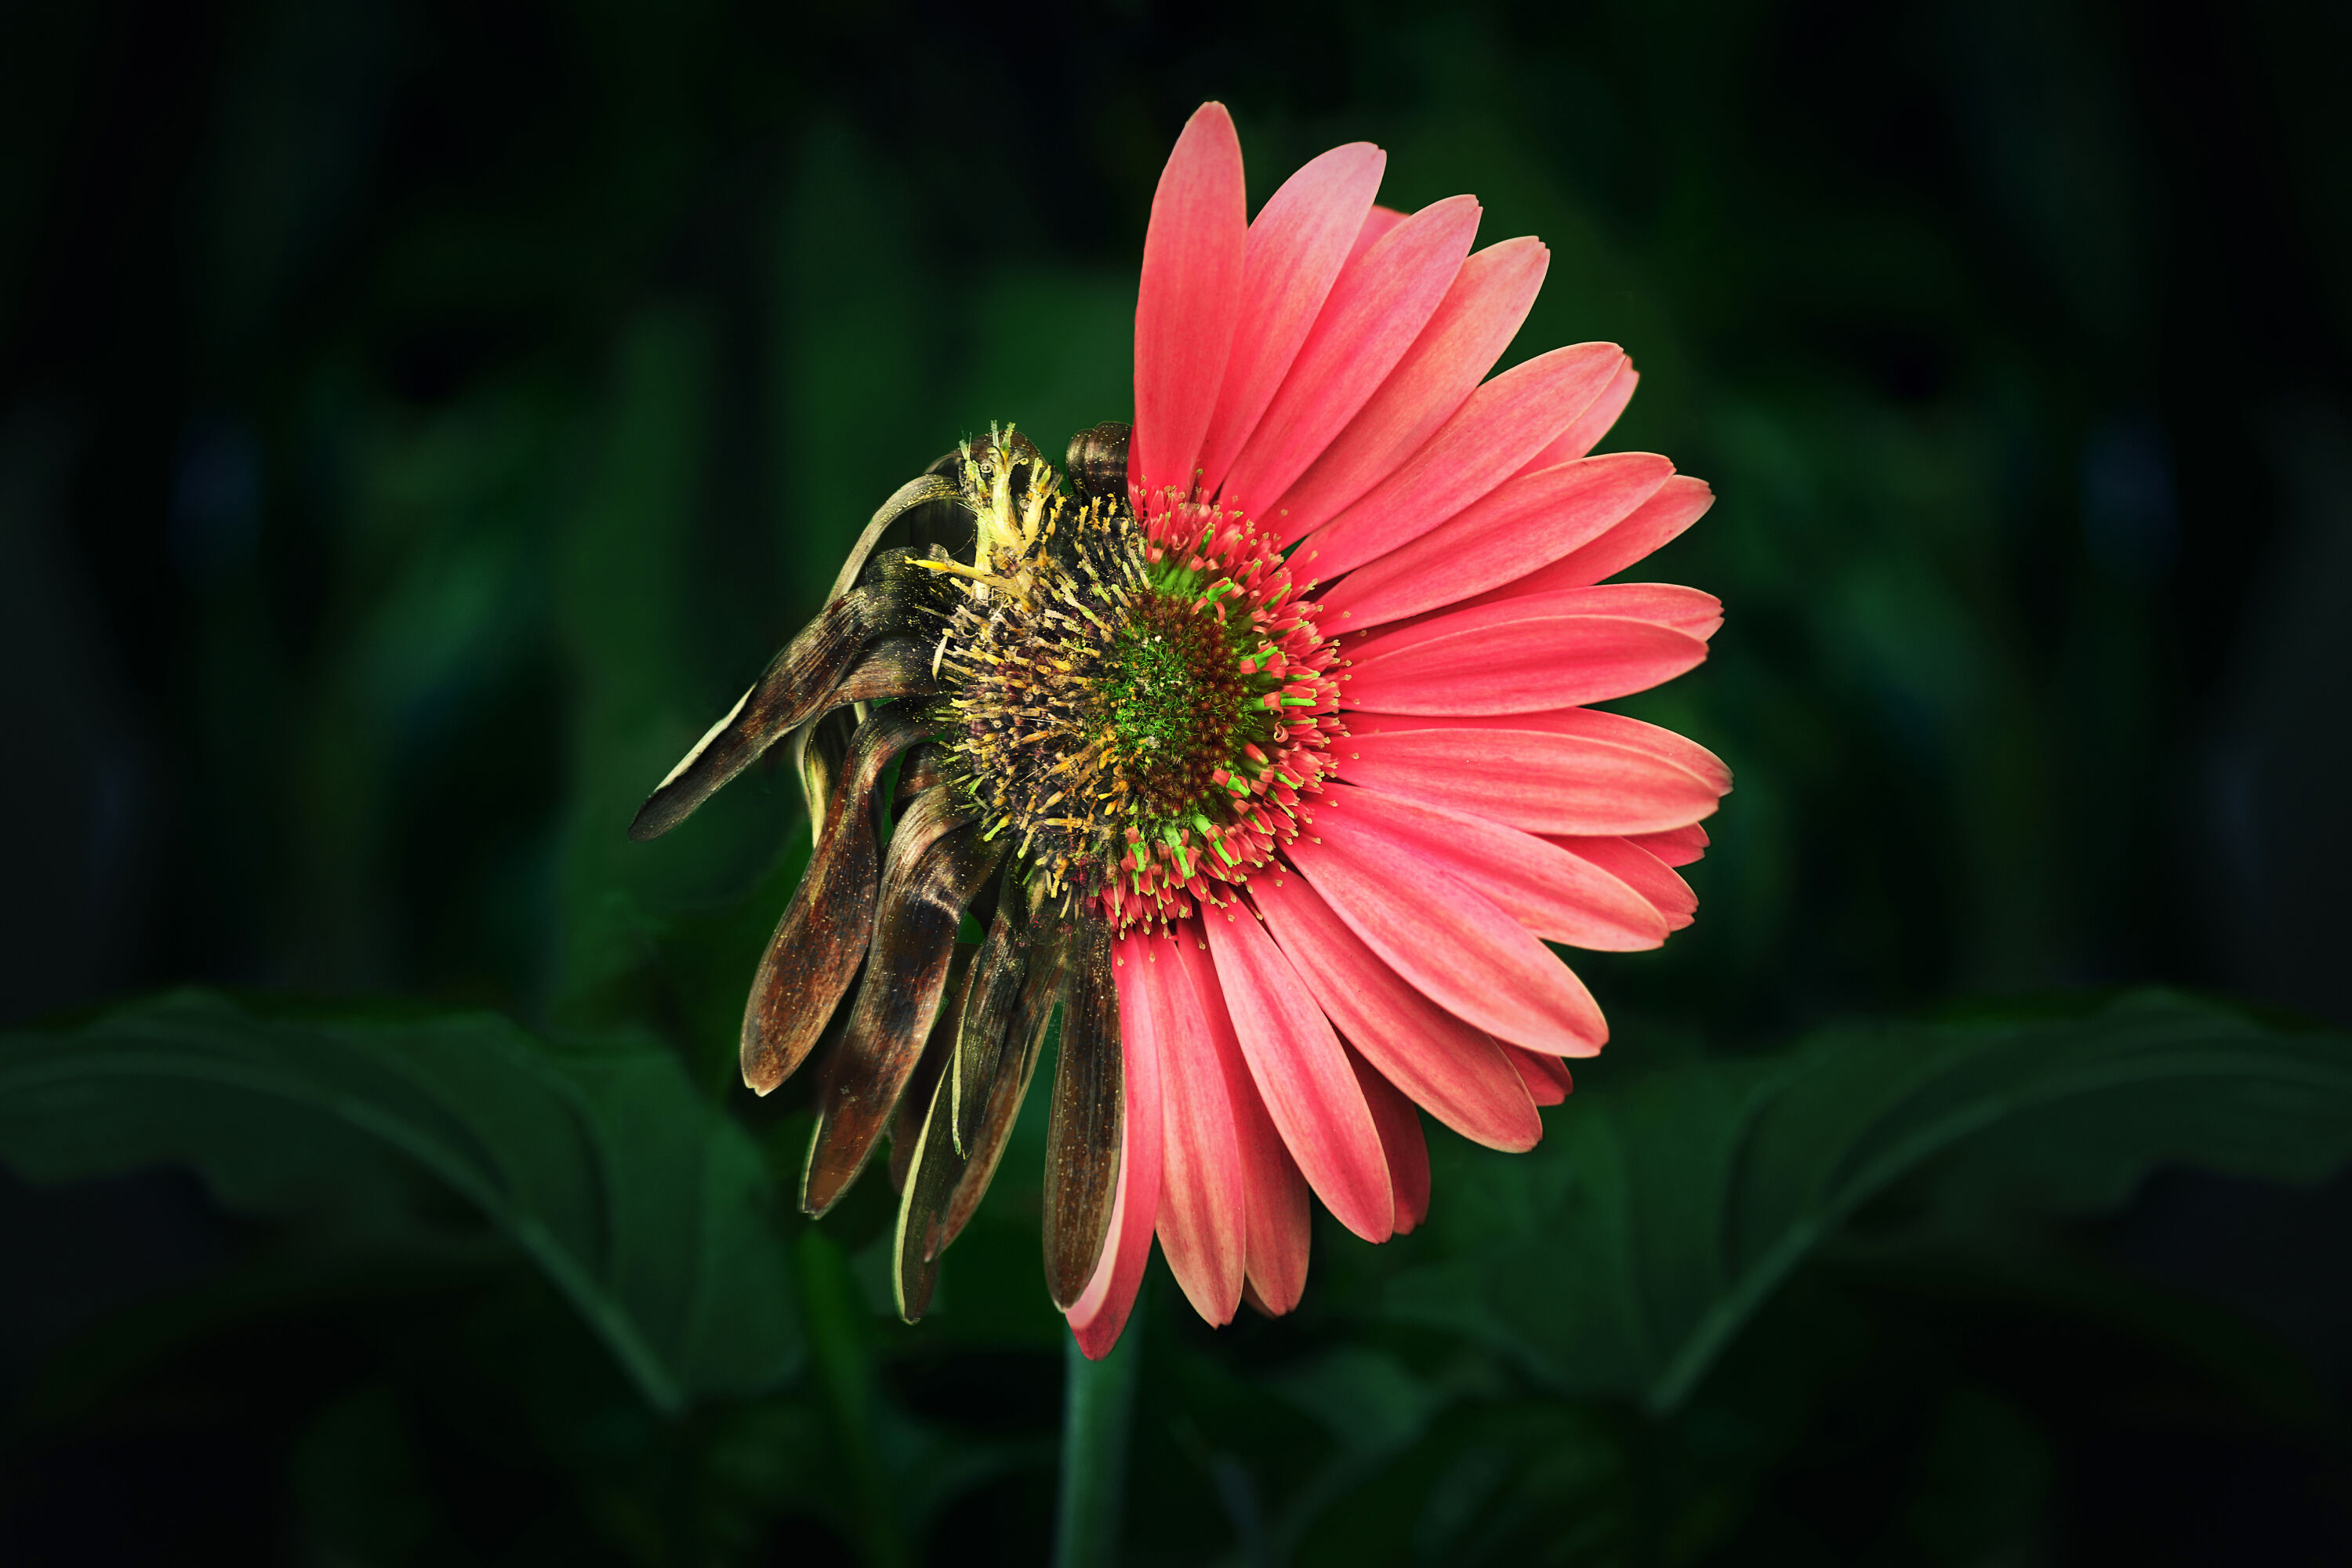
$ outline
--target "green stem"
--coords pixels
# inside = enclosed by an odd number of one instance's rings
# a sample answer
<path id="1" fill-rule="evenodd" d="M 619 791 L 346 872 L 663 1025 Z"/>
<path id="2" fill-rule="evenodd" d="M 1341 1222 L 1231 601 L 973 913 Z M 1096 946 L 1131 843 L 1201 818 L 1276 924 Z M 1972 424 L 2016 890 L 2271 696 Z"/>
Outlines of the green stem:
<path id="1" fill-rule="evenodd" d="M 1117 1559 L 1136 1376 L 1140 1355 L 1139 1327 L 1143 1303 L 1139 1297 L 1118 1341 L 1100 1363 L 1087 1360 L 1073 1338 L 1066 1346 L 1066 1397 L 1054 1568 L 1108 1568 Z"/>

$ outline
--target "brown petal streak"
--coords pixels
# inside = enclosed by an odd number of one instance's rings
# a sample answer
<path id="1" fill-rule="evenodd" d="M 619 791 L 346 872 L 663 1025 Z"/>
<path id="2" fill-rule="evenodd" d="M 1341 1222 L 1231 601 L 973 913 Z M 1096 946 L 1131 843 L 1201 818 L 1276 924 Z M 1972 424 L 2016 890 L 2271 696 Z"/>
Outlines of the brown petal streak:
<path id="1" fill-rule="evenodd" d="M 924 731 L 906 715 L 885 709 L 858 728 L 854 736 L 832 806 L 807 868 L 759 966 L 747 1004 L 740 1046 L 740 1061 L 746 1085 L 764 1096 L 799 1067 L 823 1031 L 867 953 L 872 932 L 879 872 L 872 796 L 888 762 L 924 737 Z"/>
<path id="2" fill-rule="evenodd" d="M 954 938 L 965 905 L 995 868 L 1003 849 L 982 841 L 971 813 L 953 790 L 942 788 L 918 798 L 898 823 L 889 846 L 866 969 L 842 1045 L 824 1065 L 818 1121 L 802 1190 L 803 1208 L 813 1215 L 825 1212 L 856 1175 L 914 1070 L 945 992 Z"/>
<path id="3" fill-rule="evenodd" d="M 971 973 L 971 960 L 977 947 L 958 944 L 952 951 L 945 993 L 946 1000 L 931 1027 L 915 1069 L 895 1110 L 890 1132 L 889 1179 L 894 1192 L 905 1193 L 908 1170 L 917 1150 L 935 1089 L 953 1051 L 958 1022 Z"/>
<path id="4" fill-rule="evenodd" d="M 1082 918 L 1072 934 L 1069 973 L 1065 988 L 1060 1054 L 1054 1088 L 1045 1179 L 1044 1231 L 1047 1283 L 1056 1308 L 1066 1310 L 1083 1293 L 1099 1259 L 1112 1215 L 1121 1153 L 1123 1066 L 1116 991 L 1111 971 L 1108 931 L 1099 921 Z"/>

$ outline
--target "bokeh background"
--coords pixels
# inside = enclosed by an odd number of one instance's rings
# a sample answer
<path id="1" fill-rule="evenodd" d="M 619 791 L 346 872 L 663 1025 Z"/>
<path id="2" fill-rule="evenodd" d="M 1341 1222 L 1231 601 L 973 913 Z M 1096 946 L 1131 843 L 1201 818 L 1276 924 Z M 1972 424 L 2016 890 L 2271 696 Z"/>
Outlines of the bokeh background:
<path id="1" fill-rule="evenodd" d="M 2081 997 L 2148 982 L 2233 996 L 2275 1018 L 2350 1022 L 2352 702 L 2352 9 L 2289 0 L 1722 0 L 1056 7 L 95 0 L 0 8 L 1 1024 L 78 1018 L 108 998 L 198 983 L 282 1005 L 497 1009 L 541 1034 L 650 1040 L 785 1182 L 807 1126 L 790 1090 L 756 1108 L 732 1082 L 741 987 L 807 844 L 791 779 L 758 770 L 656 846 L 623 837 L 636 802 L 809 613 L 868 510 L 959 437 L 1011 418 L 1044 441 L 1128 410 L 1133 277 L 1153 183 L 1178 126 L 1204 97 L 1233 107 L 1259 200 L 1297 163 L 1342 140 L 1386 146 L 1390 205 L 1476 192 L 1486 242 L 1532 232 L 1551 247 L 1549 280 L 1510 358 L 1590 338 L 1623 343 L 1644 380 L 1610 446 L 1665 451 L 1720 498 L 1653 574 L 1719 593 L 1729 617 L 1702 670 L 1633 706 L 1722 752 L 1738 776 L 1694 881 L 1701 917 L 1662 952 L 1579 961 L 1622 1032 L 1552 1126 L 1652 1059 L 1743 1058 L 1842 1020 Z M 1401 1326 L 1362 1308 L 1389 1263 L 1330 1229 L 1297 1319 L 1203 1330 L 1160 1277 L 1147 1292 L 1127 1550 L 1132 1562 L 2323 1563 L 2352 1558 L 2352 1194 L 2342 1181 L 2283 1186 L 2158 1161 L 2087 1214 L 1973 1245 L 1815 1256 L 1673 1409 L 1578 1386 L 1465 1329 Z M 65 1181 L 0 1177 L 0 1558 L 23 1563 L 1038 1563 L 1048 1550 L 1064 1359 L 1034 1266 L 1035 1153 L 1017 1150 L 926 1325 L 899 1327 L 875 1293 L 891 1203 L 877 1176 L 819 1230 L 771 1215 L 805 1345 L 764 1388 L 656 1410 L 532 1271 L 463 1211 L 356 1226 L 333 1205 L 246 1205 L 173 1163 Z M 1493 1199 L 1483 1166 L 1438 1133 L 1438 1208 Z"/>

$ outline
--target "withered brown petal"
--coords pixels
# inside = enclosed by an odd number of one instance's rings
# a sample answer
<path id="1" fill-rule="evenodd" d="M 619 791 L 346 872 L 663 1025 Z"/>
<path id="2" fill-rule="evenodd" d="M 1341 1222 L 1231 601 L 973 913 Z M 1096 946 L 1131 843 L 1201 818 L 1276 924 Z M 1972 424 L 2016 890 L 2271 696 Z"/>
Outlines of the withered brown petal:
<path id="1" fill-rule="evenodd" d="M 909 753 L 901 767 L 894 791 L 894 802 L 907 801 L 935 787 L 944 781 L 942 767 L 945 756 L 939 746 L 926 743 Z"/>
<path id="2" fill-rule="evenodd" d="M 948 1203 L 929 1248 L 933 1257 L 951 1243 L 972 1215 L 990 1184 L 1016 1122 L 1038 1062 L 1052 1010 L 1050 1005 L 1018 1015 L 992 1067 L 993 1077 L 968 1095 L 981 1108 L 975 1124 L 964 1133 L 962 1173 Z"/>
<path id="3" fill-rule="evenodd" d="M 971 959 L 978 948 L 961 944 L 953 949 L 945 991 L 945 1002 L 928 1036 L 919 1058 L 894 1112 L 890 1133 L 889 1179 L 894 1191 L 904 1194 L 908 1171 L 916 1151 L 932 1095 L 955 1046 L 956 1026 L 971 973 Z"/>
<path id="4" fill-rule="evenodd" d="M 918 798 L 898 823 L 889 846 L 866 969 L 842 1045 L 825 1063 L 816 1127 L 803 1183 L 802 1205 L 812 1215 L 825 1213 L 856 1175 L 905 1087 L 940 1006 L 957 928 L 965 905 L 992 872 L 1003 850 L 982 840 L 973 813 L 954 790 L 942 788 Z"/>
<path id="5" fill-rule="evenodd" d="M 1013 1044 L 1011 1031 L 1029 966 L 1031 945 L 1027 925 L 1024 890 L 1009 887 L 1002 897 L 973 966 L 973 982 L 960 1022 L 959 1039 L 950 1069 L 951 1129 L 956 1148 L 968 1152 L 982 1119 L 985 1102 L 984 1087 L 993 1080 L 1000 1059 Z M 1041 1036 L 1045 1020 L 1038 1018 L 1034 1028 Z"/>
<path id="6" fill-rule="evenodd" d="M 1044 1238 L 1047 1283 L 1054 1304 L 1066 1311 L 1085 1290 L 1102 1252 L 1116 1197 L 1121 1151 L 1123 1069 L 1120 1030 L 1108 929 L 1098 921 L 1086 919 L 1074 934 L 1064 993 L 1060 1053 L 1053 1092 L 1044 1188 Z"/>
<path id="7" fill-rule="evenodd" d="M 1126 495 L 1130 426 L 1114 421 L 1102 423 L 1072 437 L 1066 452 L 1066 467 L 1076 492 L 1082 498 L 1108 497 L 1122 498 Z"/>
<path id="8" fill-rule="evenodd" d="M 714 725 L 644 803 L 627 831 L 634 840 L 649 840 L 669 830 L 783 735 L 825 709 L 856 699 L 834 697 L 837 689 L 871 661 L 866 656 L 887 606 L 880 590 L 860 589 L 834 600 L 797 635 L 730 713 Z"/>
<path id="9" fill-rule="evenodd" d="M 825 1027 L 868 952 L 880 872 L 872 796 L 887 763 L 926 734 L 919 723 L 893 707 L 875 712 L 854 734 L 837 790 L 806 868 L 759 966 L 748 998 L 740 1044 L 740 1062 L 746 1085 L 764 1096 L 799 1067 Z"/>
<path id="10" fill-rule="evenodd" d="M 895 1238 L 894 1288 L 900 1316 L 908 1322 L 918 1321 L 928 1309 L 938 1275 L 938 1249 L 930 1244 L 940 1213 L 962 1174 L 965 1162 L 955 1151 L 946 1128 L 950 1100 L 947 1078 L 942 1074 L 921 1100 L 924 1113 L 903 1180 Z M 911 1084 L 898 1116 L 901 1122 L 907 1120 L 907 1107 L 916 1101 L 916 1086 Z M 893 1165 L 898 1164 L 898 1131 L 894 1125 Z"/>
<path id="11" fill-rule="evenodd" d="M 837 792 L 856 721 L 851 710 L 836 709 L 798 727 L 793 733 L 791 760 L 800 782 L 813 832 L 821 832 Z"/>
<path id="12" fill-rule="evenodd" d="M 850 550 L 837 574 L 831 592 L 834 598 L 844 596 L 859 582 L 871 557 L 875 554 L 892 526 L 908 514 L 940 503 L 959 501 L 960 491 L 951 478 L 936 469 L 906 483 L 882 504 Z"/>

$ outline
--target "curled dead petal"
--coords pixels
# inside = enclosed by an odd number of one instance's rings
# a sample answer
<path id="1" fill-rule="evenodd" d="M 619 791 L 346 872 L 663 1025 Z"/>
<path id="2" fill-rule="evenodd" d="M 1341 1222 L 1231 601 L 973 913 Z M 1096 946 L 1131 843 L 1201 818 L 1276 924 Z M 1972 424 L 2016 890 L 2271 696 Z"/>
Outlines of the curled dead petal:
<path id="1" fill-rule="evenodd" d="M 892 526 L 918 510 L 942 503 L 961 505 L 961 491 L 952 479 L 941 471 L 942 466 L 960 458 L 960 454 L 949 454 L 933 466 L 933 471 L 906 483 L 878 508 L 844 560 L 833 585 L 832 597 L 837 599 L 848 594 L 858 582 Z"/>
<path id="2" fill-rule="evenodd" d="M 1088 1359 L 1099 1359 L 1108 1352 L 1125 1325 L 1150 1257 L 1163 1192 L 1165 1120 L 1160 1078 L 1163 1056 L 1181 1044 L 1161 1039 L 1149 997 L 1114 982 L 1124 1086 L 1118 1184 L 1106 1238 L 1093 1274 L 1066 1313 L 1076 1344 Z M 1129 938 L 1114 948 L 1114 971 L 1120 952 L 1138 939 Z"/>
<path id="3" fill-rule="evenodd" d="M 839 788 L 853 734 L 858 725 L 853 711 L 838 708 L 802 724 L 792 732 L 790 758 L 795 776 L 799 779 L 813 835 L 822 834 Z"/>
<path id="4" fill-rule="evenodd" d="M 976 1097 L 980 1109 L 976 1124 L 966 1132 L 961 1154 L 963 1171 L 947 1204 L 932 1247 L 933 1256 L 953 1241 L 975 1212 L 1002 1158 L 1027 1094 L 1043 1047 L 1045 1027 L 1041 1018 L 1027 1031 L 1010 1034 L 1005 1049 L 997 1058 L 992 1079 L 981 1085 Z"/>
<path id="5" fill-rule="evenodd" d="M 946 989 L 956 931 L 966 904 L 994 870 L 1003 850 L 982 841 L 971 813 L 949 789 L 919 797 L 897 824 L 884 865 L 877 913 L 865 972 L 841 1045 L 824 1064 L 815 1131 L 803 1183 L 802 1207 L 813 1216 L 828 1211 L 861 1169 L 919 1059 Z"/>
<path id="6" fill-rule="evenodd" d="M 943 771 L 944 753 L 937 742 L 925 742 L 909 752 L 901 766 L 892 795 L 894 805 L 902 804 L 938 786 L 946 780 Z"/>
<path id="7" fill-rule="evenodd" d="M 1123 1068 L 1118 989 L 1112 975 L 1108 929 L 1095 919 L 1082 919 L 1071 936 L 1063 994 L 1063 1020 L 1048 1127 L 1044 1194 L 1044 1241 L 1047 1286 L 1056 1308 L 1066 1312 L 1085 1291 L 1103 1252 L 1118 1194 L 1121 1146 Z"/>
<path id="8" fill-rule="evenodd" d="M 746 1086 L 765 1096 L 800 1067 L 824 1031 L 870 950 L 879 877 L 879 861 L 871 797 L 890 762 L 926 737 L 920 726 L 894 709 L 884 709 L 856 730 L 829 812 L 818 833 L 811 858 L 759 966 L 748 998 L 740 1041 L 740 1063 Z"/>
<path id="9" fill-rule="evenodd" d="M 914 1070 L 893 1111 L 887 1173 L 892 1190 L 904 1195 L 908 1175 L 936 1089 L 944 1077 L 953 1049 L 959 1016 L 971 973 L 972 948 L 960 944 L 952 951 L 943 1005 L 932 1025 Z"/>
<path id="10" fill-rule="evenodd" d="M 972 974 L 969 952 L 959 950 L 950 976 L 948 1005 L 934 1026 L 920 1065 L 902 1098 L 893 1121 L 891 1161 L 893 1179 L 901 1194 L 894 1242 L 894 1288 L 900 1316 L 908 1322 L 918 1321 L 926 1310 L 936 1281 L 939 1222 L 962 1173 L 963 1163 L 945 1129 L 948 1080 L 940 1065 L 952 1047 L 956 1019 Z"/>
<path id="11" fill-rule="evenodd" d="M 987 1109 L 986 1088 L 995 1080 L 1001 1058 L 1021 1044 L 1011 1037 L 1013 1018 L 1027 971 L 1030 947 L 1023 889 L 1008 887 L 1002 895 L 973 965 L 973 983 L 958 1021 L 959 1037 L 950 1071 L 950 1133 L 957 1150 L 968 1152 Z"/>

